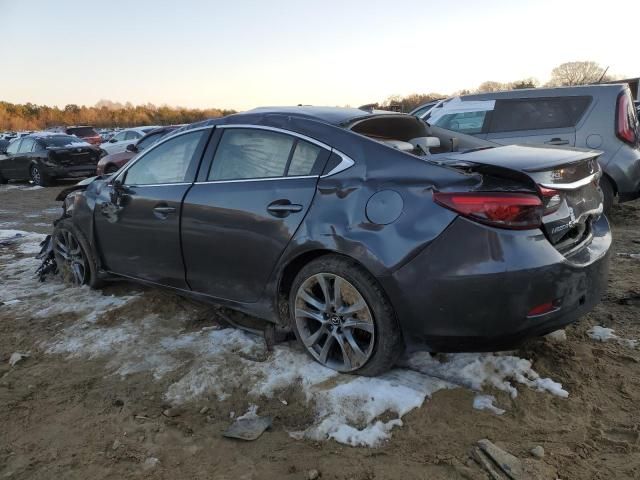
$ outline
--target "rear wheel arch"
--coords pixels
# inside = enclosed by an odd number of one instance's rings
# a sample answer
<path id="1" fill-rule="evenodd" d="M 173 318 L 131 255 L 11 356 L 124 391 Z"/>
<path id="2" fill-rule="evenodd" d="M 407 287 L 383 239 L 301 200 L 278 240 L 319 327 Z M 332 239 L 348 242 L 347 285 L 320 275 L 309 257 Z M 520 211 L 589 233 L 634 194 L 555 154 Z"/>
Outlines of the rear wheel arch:
<path id="1" fill-rule="evenodd" d="M 615 202 L 615 198 L 618 193 L 618 188 L 616 182 L 608 174 L 604 173 L 603 174 L 600 180 L 600 187 L 603 193 L 604 198 L 603 201 L 603 205 L 605 213 L 608 213 Z"/>
<path id="2" fill-rule="evenodd" d="M 308 264 L 312 261 L 324 256 L 335 256 L 342 257 L 345 261 L 354 263 L 371 277 L 385 296 L 387 301 L 393 306 L 393 303 L 382 285 L 368 267 L 355 258 L 346 254 L 337 251 L 326 249 L 319 249 L 304 252 L 296 256 L 287 263 L 280 274 L 277 285 L 277 306 L 281 321 L 288 321 L 289 315 L 288 308 L 289 294 L 294 281 L 299 272 Z"/>
<path id="3" fill-rule="evenodd" d="M 363 375 L 378 375 L 392 367 L 404 351 L 405 346 L 397 312 L 384 288 L 378 280 L 362 263 L 347 255 L 332 251 L 325 251 L 320 255 L 316 256 L 301 266 L 288 289 L 289 304 L 286 318 L 298 339 L 309 354 L 323 365 L 327 359 L 315 349 L 317 344 L 321 347 L 325 357 L 330 350 L 332 339 L 324 336 L 345 335 L 340 328 L 354 328 L 348 322 L 365 322 L 358 317 L 348 319 L 353 313 L 344 312 L 344 320 L 340 308 L 334 305 L 328 310 L 329 302 L 334 303 L 332 296 L 324 292 L 325 306 L 318 306 L 313 302 L 309 303 L 325 311 L 325 320 L 320 330 L 330 328 L 322 333 L 307 330 L 309 325 L 298 321 L 306 316 L 292 315 L 292 309 L 297 308 L 296 303 L 300 299 L 299 292 L 300 288 L 317 277 L 342 278 L 343 282 L 364 301 L 367 314 L 375 327 L 371 332 L 370 342 L 365 354 L 359 353 L 368 357 L 363 362 L 351 363 L 355 359 L 342 347 L 342 358 L 352 358 L 340 366 L 325 364 L 340 371 L 355 371 Z M 328 323 L 327 315 L 334 315 L 340 323 Z M 347 297 L 342 298 L 336 305 L 342 305 Z M 348 340 L 353 345 L 355 335 Z M 319 345 L 322 338 L 327 345 Z M 310 322 L 315 325 L 317 320 Z M 312 343 L 307 342 L 314 338 Z M 351 353 L 356 354 L 357 349 Z"/>

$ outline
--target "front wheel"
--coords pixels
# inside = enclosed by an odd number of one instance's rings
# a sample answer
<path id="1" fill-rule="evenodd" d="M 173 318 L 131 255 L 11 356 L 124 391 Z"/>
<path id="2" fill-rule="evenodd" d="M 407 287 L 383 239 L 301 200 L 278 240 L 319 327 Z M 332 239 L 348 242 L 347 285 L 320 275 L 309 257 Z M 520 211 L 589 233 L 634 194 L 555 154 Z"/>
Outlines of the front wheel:
<path id="1" fill-rule="evenodd" d="M 57 223 L 52 236 L 53 250 L 58 270 L 62 276 L 64 281 L 73 285 L 78 286 L 87 285 L 93 288 L 99 287 L 101 283 L 98 276 L 97 262 L 91 249 L 83 234 L 73 225 L 73 221 L 69 218 L 65 218 Z"/>
<path id="2" fill-rule="evenodd" d="M 403 351 L 403 342 L 394 311 L 385 294 L 374 278 L 353 260 L 337 255 L 329 255 L 313 260 L 300 271 L 293 282 L 289 303 L 292 326 L 298 339 L 312 357 L 324 366 L 345 373 L 356 373 L 369 376 L 381 374 L 392 367 Z"/>

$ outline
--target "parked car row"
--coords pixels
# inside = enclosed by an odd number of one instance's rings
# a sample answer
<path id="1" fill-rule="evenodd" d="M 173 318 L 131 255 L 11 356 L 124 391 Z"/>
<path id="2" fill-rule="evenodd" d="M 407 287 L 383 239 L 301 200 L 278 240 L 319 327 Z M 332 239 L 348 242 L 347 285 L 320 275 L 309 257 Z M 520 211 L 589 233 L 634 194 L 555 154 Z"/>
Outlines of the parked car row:
<path id="1" fill-rule="evenodd" d="M 6 183 L 10 180 L 29 180 L 39 186 L 48 186 L 54 183 L 56 179 L 63 178 L 98 175 L 105 173 L 111 173 L 131 159 L 135 154 L 157 141 L 164 135 L 177 127 L 144 127 L 136 129 L 122 130 L 123 137 L 132 139 L 111 143 L 117 153 L 107 155 L 99 141 L 100 137 L 93 127 L 83 126 L 56 127 L 44 132 L 27 133 L 23 136 L 15 137 L 10 140 L 0 140 L 0 183 Z M 128 134 L 129 130 L 134 131 L 138 141 Z M 147 132 L 150 134 L 139 137 L 140 132 Z"/>
<path id="2" fill-rule="evenodd" d="M 411 113 L 423 119 L 432 125 L 470 135 L 501 145 L 520 144 L 549 145 L 561 147 L 577 147 L 602 151 L 599 161 L 604 173 L 600 183 L 605 196 L 605 210 L 609 209 L 617 197 L 620 202 L 632 200 L 640 196 L 640 136 L 637 111 L 627 85 L 619 84 L 555 88 L 541 88 L 487 93 L 454 97 L 419 107 Z"/>
<path id="3" fill-rule="evenodd" d="M 85 181 L 61 193 L 65 212 L 53 231 L 51 247 L 61 273 L 72 282 L 97 287 L 105 278 L 125 278 L 167 287 L 173 291 L 240 310 L 273 325 L 292 329 L 308 354 L 323 365 L 340 371 L 375 375 L 390 368 L 406 348 L 425 348 L 432 351 L 460 351 L 511 348 L 523 339 L 564 327 L 592 309 L 606 287 L 611 233 L 603 210 L 598 150 L 540 145 L 505 145 L 428 124 L 415 117 L 398 113 L 301 106 L 282 108 L 262 108 L 177 129 L 146 148 L 114 174 Z"/>

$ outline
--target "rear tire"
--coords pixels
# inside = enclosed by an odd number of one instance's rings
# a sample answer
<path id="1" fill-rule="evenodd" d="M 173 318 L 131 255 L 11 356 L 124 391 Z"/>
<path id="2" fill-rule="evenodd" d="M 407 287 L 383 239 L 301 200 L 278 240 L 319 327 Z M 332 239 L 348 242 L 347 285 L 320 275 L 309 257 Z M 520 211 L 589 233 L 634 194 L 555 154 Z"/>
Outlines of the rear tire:
<path id="1" fill-rule="evenodd" d="M 41 168 L 35 164 L 30 167 L 30 177 L 32 182 L 36 185 L 44 187 L 49 186 L 52 184 L 51 178 L 42 172 Z"/>
<path id="2" fill-rule="evenodd" d="M 327 255 L 314 260 L 301 269 L 294 280 L 289 295 L 290 322 L 297 338 L 310 356 L 325 366 L 344 373 L 355 373 L 367 376 L 376 376 L 392 368 L 404 350 L 403 340 L 394 310 L 375 278 L 353 260 L 337 255 Z"/>
<path id="3" fill-rule="evenodd" d="M 98 275 L 98 267 L 95 255 L 89 244 L 82 233 L 73 223 L 72 218 L 66 218 L 59 221 L 56 225 L 52 236 L 53 248 L 55 258 L 58 270 L 62 276 L 64 281 L 73 285 L 78 286 L 87 285 L 94 289 L 99 287 L 103 284 Z"/>
<path id="4" fill-rule="evenodd" d="M 615 201 L 615 191 L 611 180 L 605 175 L 603 175 L 600 180 L 600 187 L 603 193 L 603 207 L 605 214 L 609 214 Z"/>

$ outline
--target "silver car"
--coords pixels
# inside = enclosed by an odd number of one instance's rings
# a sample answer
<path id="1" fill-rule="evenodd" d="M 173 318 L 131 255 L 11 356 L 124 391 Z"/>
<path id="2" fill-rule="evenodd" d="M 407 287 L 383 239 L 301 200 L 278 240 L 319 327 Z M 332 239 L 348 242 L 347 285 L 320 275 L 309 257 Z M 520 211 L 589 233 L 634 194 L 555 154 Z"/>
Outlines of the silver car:
<path id="1" fill-rule="evenodd" d="M 629 88 L 626 84 L 528 89 L 453 97 L 440 102 L 424 113 L 416 115 L 432 125 L 472 135 L 499 144 L 540 144 L 593 149 L 603 151 L 599 161 L 604 172 L 600 183 L 605 197 L 605 210 L 609 209 L 616 198 L 622 203 L 640 197 L 640 138 L 637 114 Z"/>

